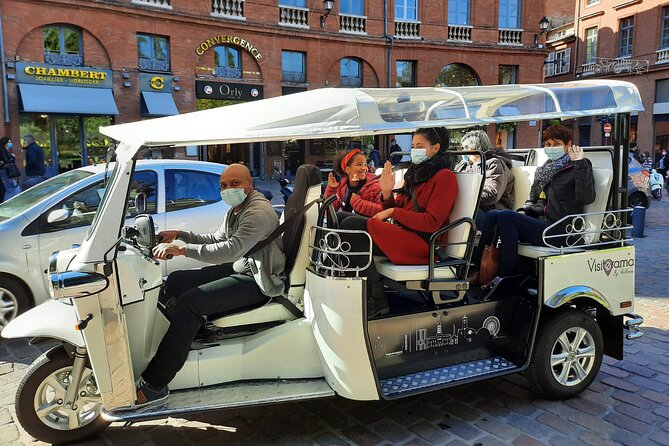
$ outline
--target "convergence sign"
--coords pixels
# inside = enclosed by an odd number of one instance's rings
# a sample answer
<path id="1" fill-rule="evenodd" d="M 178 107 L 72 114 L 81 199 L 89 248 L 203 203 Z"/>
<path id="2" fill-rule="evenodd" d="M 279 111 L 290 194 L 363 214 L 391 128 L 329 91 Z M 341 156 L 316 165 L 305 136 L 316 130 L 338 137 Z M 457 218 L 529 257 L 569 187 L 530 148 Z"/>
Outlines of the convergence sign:
<path id="1" fill-rule="evenodd" d="M 195 52 L 198 56 L 202 56 L 209 49 L 218 45 L 232 44 L 241 48 L 248 52 L 258 61 L 262 60 L 262 55 L 256 47 L 246 40 L 237 36 L 227 35 L 220 35 L 218 36 L 213 36 L 202 42 L 196 47 Z"/>

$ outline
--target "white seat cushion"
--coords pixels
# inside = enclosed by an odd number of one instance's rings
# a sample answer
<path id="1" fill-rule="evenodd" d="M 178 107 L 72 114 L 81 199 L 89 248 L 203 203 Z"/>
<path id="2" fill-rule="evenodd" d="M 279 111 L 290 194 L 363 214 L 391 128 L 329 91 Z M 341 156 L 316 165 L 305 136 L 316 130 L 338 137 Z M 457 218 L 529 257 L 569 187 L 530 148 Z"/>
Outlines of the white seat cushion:
<path id="1" fill-rule="evenodd" d="M 519 255 L 526 257 L 535 258 L 546 257 L 553 256 L 562 254 L 560 249 L 543 246 L 537 246 L 525 244 L 519 244 Z M 564 248 L 562 253 L 568 253 L 581 252 L 585 250 L 581 248 Z"/>
<path id="2" fill-rule="evenodd" d="M 419 280 L 428 280 L 428 265 L 396 265 L 390 262 L 390 260 L 382 256 L 374 256 L 375 265 L 379 273 L 386 277 L 399 282 Z M 440 279 L 454 279 L 455 277 L 452 268 L 446 267 L 435 268 L 435 278 Z"/>
<path id="3" fill-rule="evenodd" d="M 529 197 L 530 190 L 533 182 L 536 169 L 536 166 L 515 166 L 510 169 L 514 177 L 514 203 L 516 208 L 521 208 Z"/>
<path id="4" fill-rule="evenodd" d="M 454 205 L 449 217 L 449 223 L 454 222 L 463 217 L 473 218 L 482 181 L 482 175 L 477 173 L 457 173 L 456 178 L 458 186 L 458 194 Z M 447 256 L 460 259 L 464 258 L 467 246 L 466 244 L 459 244 L 467 241 L 471 228 L 468 224 L 461 224 L 448 232 L 448 243 L 446 247 L 446 252 Z"/>
<path id="5" fill-rule="evenodd" d="M 247 311 L 226 316 L 216 319 L 211 322 L 214 326 L 222 328 L 255 324 L 278 321 L 287 321 L 295 319 L 295 316 L 282 304 L 275 302 L 270 302 L 263 306 Z"/>

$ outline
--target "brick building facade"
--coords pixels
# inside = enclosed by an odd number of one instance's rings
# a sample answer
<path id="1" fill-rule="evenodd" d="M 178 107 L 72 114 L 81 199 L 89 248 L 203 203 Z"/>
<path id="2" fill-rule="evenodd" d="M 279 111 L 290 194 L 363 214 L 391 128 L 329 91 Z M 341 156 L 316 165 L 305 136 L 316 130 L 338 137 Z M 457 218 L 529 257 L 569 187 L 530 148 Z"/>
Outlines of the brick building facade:
<path id="1" fill-rule="evenodd" d="M 533 83 L 542 82 L 545 50 L 536 47 L 535 40 L 544 6 L 515 0 L 452 1 L 450 6 L 441 0 L 400 0 L 336 1 L 332 12 L 325 17 L 323 2 L 296 0 L 6 0 L 0 3 L 6 88 L 1 93 L 9 111 L 1 109 L 6 133 L 18 142 L 20 133 L 34 133 L 51 162 L 51 174 L 91 162 L 103 156 L 107 142 L 96 130 L 98 126 L 202 109 L 247 100 L 267 98 L 308 89 L 344 86 L 385 87 L 463 83 L 494 84 L 506 82 Z M 329 162 L 337 145 L 331 141 L 311 141 L 296 143 L 183 148 L 165 151 L 167 156 L 200 158 L 222 162 L 243 161 L 249 164 L 256 176 L 272 175 L 272 166 L 293 169 L 301 162 Z M 536 144 L 539 129 L 520 122 L 515 129 L 507 128 L 497 134 L 497 141 L 506 146 L 526 146 Z M 382 150 L 388 147 L 383 137 L 374 141 Z"/>

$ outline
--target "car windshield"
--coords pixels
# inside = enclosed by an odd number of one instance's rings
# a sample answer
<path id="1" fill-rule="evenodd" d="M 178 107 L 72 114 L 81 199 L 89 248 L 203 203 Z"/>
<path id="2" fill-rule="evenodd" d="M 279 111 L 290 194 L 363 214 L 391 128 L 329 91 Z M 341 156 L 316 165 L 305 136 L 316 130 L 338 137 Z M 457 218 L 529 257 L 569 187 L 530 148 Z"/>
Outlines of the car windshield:
<path id="1" fill-rule="evenodd" d="M 66 187 L 94 174 L 85 170 L 72 170 L 51 178 L 32 187 L 0 205 L 0 221 L 6 220 L 22 213 Z"/>

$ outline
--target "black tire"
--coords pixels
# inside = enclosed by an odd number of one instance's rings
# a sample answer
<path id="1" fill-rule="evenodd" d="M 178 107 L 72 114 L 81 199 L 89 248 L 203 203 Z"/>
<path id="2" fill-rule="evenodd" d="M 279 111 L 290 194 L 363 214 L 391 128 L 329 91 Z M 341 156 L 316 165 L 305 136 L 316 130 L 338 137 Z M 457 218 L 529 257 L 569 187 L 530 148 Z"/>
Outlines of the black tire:
<path id="1" fill-rule="evenodd" d="M 21 283 L 15 278 L 5 275 L 0 275 L 0 329 L 17 316 L 26 311 L 32 306 L 30 297 L 28 293 Z"/>
<path id="2" fill-rule="evenodd" d="M 532 387 L 536 392 L 555 399 L 564 399 L 573 397 L 584 391 L 594 380 L 600 368 L 603 354 L 603 338 L 600 328 L 594 319 L 582 311 L 572 308 L 560 309 L 539 325 L 537 337 L 529 366 L 526 375 Z M 560 342 L 560 338 L 564 333 L 569 343 L 574 342 L 579 334 L 583 335 L 577 346 L 571 345 L 571 349 L 565 349 L 564 344 Z M 560 359 L 563 355 L 566 359 L 560 364 L 552 365 L 552 359 Z M 581 352 L 578 356 L 574 354 L 574 347 Z M 576 374 L 580 369 L 582 376 Z"/>
<path id="3" fill-rule="evenodd" d="M 97 416 L 85 420 L 85 424 L 78 428 L 61 430 L 49 425 L 38 416 L 35 407 L 38 394 L 45 391 L 42 386 L 45 380 L 63 369 L 71 368 L 74 360 L 67 354 L 62 346 L 57 346 L 43 354 L 33 362 L 18 387 L 15 403 L 18 421 L 25 430 L 36 439 L 49 443 L 69 443 L 83 440 L 94 436 L 108 427 L 110 423 L 104 420 L 97 409 Z M 57 415 L 53 415 L 53 424 L 63 420 Z M 46 414 L 44 418 L 52 416 Z M 58 398 L 57 394 L 54 399 Z"/>
<path id="4" fill-rule="evenodd" d="M 649 206 L 649 200 L 647 195 L 641 191 L 637 191 L 630 195 L 628 199 L 628 206 L 633 207 L 640 206 L 648 208 Z"/>

